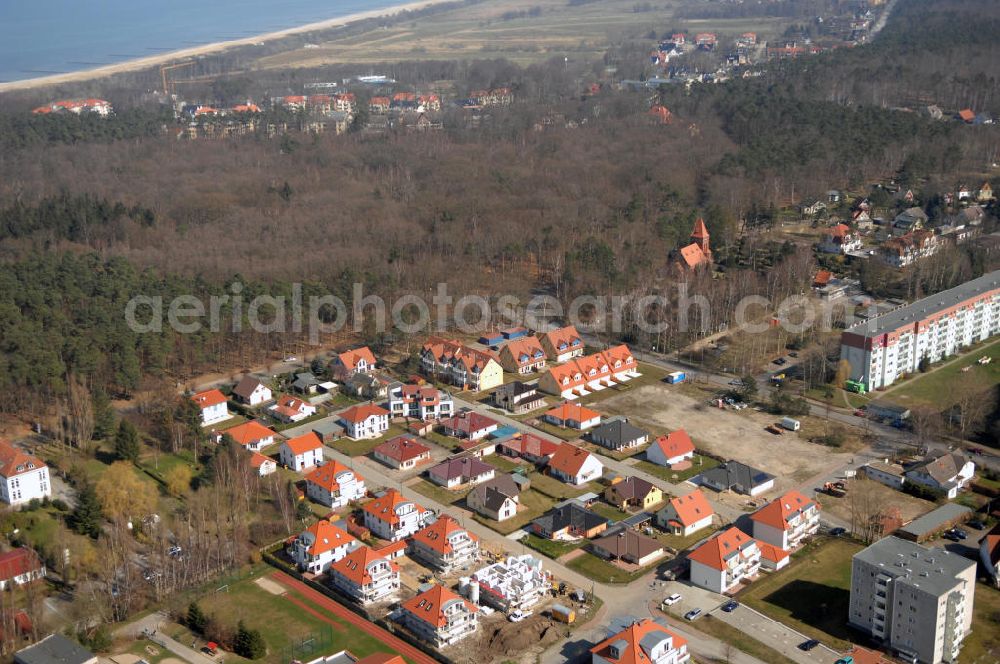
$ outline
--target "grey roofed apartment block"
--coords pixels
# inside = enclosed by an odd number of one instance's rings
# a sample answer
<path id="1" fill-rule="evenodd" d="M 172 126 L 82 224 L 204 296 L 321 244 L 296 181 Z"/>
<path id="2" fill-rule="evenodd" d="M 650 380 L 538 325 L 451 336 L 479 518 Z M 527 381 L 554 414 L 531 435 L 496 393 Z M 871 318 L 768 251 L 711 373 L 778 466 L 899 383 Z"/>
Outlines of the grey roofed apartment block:
<path id="1" fill-rule="evenodd" d="M 52 634 L 33 645 L 25 648 L 15 653 L 14 660 L 15 664 L 93 664 L 97 662 L 97 657 L 92 653 L 74 641 L 59 634 Z"/>
<path id="2" fill-rule="evenodd" d="M 720 491 L 733 490 L 739 493 L 749 494 L 753 489 L 772 481 L 776 478 L 770 474 L 737 461 L 728 461 L 700 474 L 701 483 Z"/>
<path id="3" fill-rule="evenodd" d="M 589 435 L 590 439 L 595 443 L 609 447 L 619 447 L 631 445 L 635 441 L 648 437 L 649 433 L 631 424 L 625 418 L 618 416 L 609 419 L 592 430 Z"/>
<path id="4" fill-rule="evenodd" d="M 854 558 L 876 566 L 891 568 L 898 579 L 896 583 L 904 582 L 916 585 L 928 592 L 940 595 L 951 590 L 954 586 L 956 577 L 971 566 L 975 566 L 975 561 L 940 548 L 931 548 L 893 536 L 889 536 L 874 543 L 856 554 Z M 905 562 L 905 567 L 896 567 L 897 560 Z"/>

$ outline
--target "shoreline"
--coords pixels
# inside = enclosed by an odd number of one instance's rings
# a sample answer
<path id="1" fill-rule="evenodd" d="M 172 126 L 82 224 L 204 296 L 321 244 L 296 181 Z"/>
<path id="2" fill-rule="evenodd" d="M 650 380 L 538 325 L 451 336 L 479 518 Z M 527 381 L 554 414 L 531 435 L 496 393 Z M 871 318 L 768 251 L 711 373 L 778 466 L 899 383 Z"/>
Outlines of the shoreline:
<path id="1" fill-rule="evenodd" d="M 141 70 L 183 58 L 190 58 L 224 51 L 231 48 L 275 40 L 301 33 L 347 26 L 352 23 L 369 19 L 393 16 L 405 11 L 412 11 L 450 2 L 455 0 L 421 0 L 373 10 L 364 11 L 285 29 L 233 40 L 229 40 L 176 50 L 89 69 L 14 81 L 0 82 L 0 93 L 41 88 L 67 83 L 73 83 L 102 78 L 131 71 Z"/>

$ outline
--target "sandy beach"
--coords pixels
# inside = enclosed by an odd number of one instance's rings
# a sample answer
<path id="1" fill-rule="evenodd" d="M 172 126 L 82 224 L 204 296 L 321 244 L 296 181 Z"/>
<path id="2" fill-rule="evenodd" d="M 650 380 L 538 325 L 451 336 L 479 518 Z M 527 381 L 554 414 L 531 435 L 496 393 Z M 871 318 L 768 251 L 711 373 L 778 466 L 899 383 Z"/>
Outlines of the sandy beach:
<path id="1" fill-rule="evenodd" d="M 240 39 L 224 41 L 161 53 L 150 56 L 80 71 L 49 75 L 35 78 L 0 83 L 0 93 L 17 90 L 35 89 L 63 83 L 77 82 L 100 78 L 124 72 L 140 70 L 177 60 L 215 53 L 234 47 L 245 46 L 282 38 L 299 33 L 342 27 L 354 22 L 367 19 L 391 16 L 401 12 L 421 9 L 452 0 L 423 0 L 381 9 L 366 11 Z"/>

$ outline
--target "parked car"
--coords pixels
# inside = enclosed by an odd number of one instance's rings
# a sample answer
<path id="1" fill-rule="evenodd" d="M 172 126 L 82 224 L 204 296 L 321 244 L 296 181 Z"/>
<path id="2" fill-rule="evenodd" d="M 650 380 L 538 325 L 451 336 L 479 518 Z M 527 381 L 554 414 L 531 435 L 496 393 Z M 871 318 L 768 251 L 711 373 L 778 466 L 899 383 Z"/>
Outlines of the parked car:
<path id="1" fill-rule="evenodd" d="M 798 357 L 798 353 L 796 351 L 792 351 L 788 353 L 788 356 L 792 358 L 796 358 Z"/>
<path id="2" fill-rule="evenodd" d="M 942 535 L 942 538 L 950 541 L 957 542 L 961 541 L 961 538 L 957 536 L 954 532 L 948 531 Z"/>
<path id="3" fill-rule="evenodd" d="M 721 607 L 723 612 L 731 613 L 739 606 L 738 602 L 734 600 L 730 600 Z"/>
<path id="4" fill-rule="evenodd" d="M 739 379 L 731 379 L 728 384 L 731 386 L 741 386 L 743 385 L 743 381 Z"/>
<path id="5" fill-rule="evenodd" d="M 820 645 L 820 641 L 815 639 L 809 639 L 798 646 L 801 650 L 805 651 L 809 651 Z"/>
<path id="6" fill-rule="evenodd" d="M 955 528 L 951 530 L 960 540 L 964 540 L 967 538 L 968 534 L 966 531 L 960 528 Z"/>
<path id="7" fill-rule="evenodd" d="M 682 600 L 682 594 L 674 593 L 663 600 L 663 606 L 670 606 Z"/>
<path id="8" fill-rule="evenodd" d="M 977 530 L 983 530 L 986 525 L 983 521 L 977 519 L 967 522 L 968 526 Z"/>
<path id="9" fill-rule="evenodd" d="M 518 609 L 509 614 L 508 619 L 512 622 L 519 622 L 524 620 L 531 616 L 534 613 L 530 610 L 526 611 Z"/>
<path id="10" fill-rule="evenodd" d="M 774 364 L 781 366 L 787 363 L 787 359 L 786 361 L 785 358 L 781 357 L 773 361 Z"/>
<path id="11" fill-rule="evenodd" d="M 691 610 L 684 614 L 684 618 L 689 621 L 695 620 L 702 612 L 702 610 L 698 608 Z"/>
<path id="12" fill-rule="evenodd" d="M 846 533 L 846 529 L 842 527 L 835 527 L 829 531 L 830 536 L 838 537 L 843 535 Z"/>

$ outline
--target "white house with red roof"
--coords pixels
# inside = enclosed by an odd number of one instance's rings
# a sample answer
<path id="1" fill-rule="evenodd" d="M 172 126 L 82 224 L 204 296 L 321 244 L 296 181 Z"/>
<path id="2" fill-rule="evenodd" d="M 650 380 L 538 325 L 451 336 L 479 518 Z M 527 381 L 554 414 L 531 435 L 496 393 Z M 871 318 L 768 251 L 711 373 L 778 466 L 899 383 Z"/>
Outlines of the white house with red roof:
<path id="1" fill-rule="evenodd" d="M 840 223 L 832 226 L 824 231 L 821 243 L 819 245 L 819 250 L 826 253 L 845 254 L 862 249 L 862 242 L 860 234 L 855 232 L 846 224 Z"/>
<path id="2" fill-rule="evenodd" d="M 663 623 L 646 618 L 642 618 L 613 634 L 590 649 L 592 664 L 685 664 L 691 660 L 686 640 L 673 632 Z"/>
<path id="3" fill-rule="evenodd" d="M 401 435 L 379 444 L 372 451 L 374 458 L 389 467 L 399 470 L 410 470 L 422 463 L 430 461 L 431 457 L 431 451 L 429 447 L 419 442 L 413 436 Z"/>
<path id="4" fill-rule="evenodd" d="M 501 440 L 498 444 L 498 448 L 501 453 L 513 457 L 520 457 L 532 463 L 539 464 L 547 463 L 554 455 L 560 444 L 532 433 L 525 432 L 514 437 Z"/>
<path id="5" fill-rule="evenodd" d="M 564 442 L 557 449 L 547 466 L 552 476 L 568 484 L 579 485 L 601 478 L 603 474 L 604 468 L 597 456 L 579 447 Z"/>
<path id="6" fill-rule="evenodd" d="M 573 359 L 560 366 L 551 367 L 544 372 L 538 381 L 539 389 L 549 394 L 558 395 L 563 399 L 572 400 L 632 379 L 641 375 L 637 369 L 638 365 L 627 345 L 623 344 L 594 354 Z"/>
<path id="7" fill-rule="evenodd" d="M 26 452 L 6 441 L 0 440 L 0 500 L 11 505 L 18 505 L 34 499 L 43 499 L 51 495 L 51 486 L 48 468 L 42 460 Z"/>
<path id="8" fill-rule="evenodd" d="M 355 440 L 377 438 L 384 434 L 389 429 L 389 411 L 379 406 L 372 404 L 362 404 L 348 408 L 340 414 L 340 423 L 344 426 L 347 436 Z"/>
<path id="9" fill-rule="evenodd" d="M 230 415 L 228 411 L 227 400 L 224 394 L 219 389 L 213 389 L 194 394 L 191 397 L 200 410 L 202 426 L 207 427 L 229 419 Z"/>
<path id="10" fill-rule="evenodd" d="M 332 586 L 363 604 L 388 600 L 397 594 L 400 588 L 400 572 L 397 564 L 379 555 L 368 546 L 362 546 L 355 549 L 342 559 L 332 564 L 329 570 L 329 579 Z"/>
<path id="11" fill-rule="evenodd" d="M 714 511 L 701 489 L 696 489 L 687 495 L 671 498 L 667 503 L 656 515 L 656 522 L 659 527 L 676 535 L 688 536 L 712 525 Z"/>
<path id="12" fill-rule="evenodd" d="M 11 586 L 20 586 L 46 577 L 46 568 L 41 559 L 35 551 L 27 547 L 15 549 L 0 555 L 0 591 L 6 590 Z"/>
<path id="13" fill-rule="evenodd" d="M 392 418 L 403 417 L 424 420 L 429 420 L 450 417 L 454 414 L 454 399 L 449 393 L 429 385 L 397 384 L 389 388 L 388 401 L 388 407 Z"/>
<path id="14" fill-rule="evenodd" d="M 251 451 L 255 452 L 274 443 L 277 434 L 271 429 L 256 421 L 252 420 L 217 433 L 219 442 L 225 436 L 230 437 L 235 443 Z"/>
<path id="15" fill-rule="evenodd" d="M 260 477 L 264 477 L 277 471 L 277 462 L 273 459 L 258 452 L 251 452 L 251 456 L 250 463 Z"/>
<path id="16" fill-rule="evenodd" d="M 279 459 L 282 465 L 296 472 L 303 472 L 308 469 L 323 463 L 323 444 L 319 436 L 314 432 L 310 432 L 282 442 L 279 448 Z"/>
<path id="17" fill-rule="evenodd" d="M 406 498 L 398 491 L 394 489 L 388 489 L 383 495 L 376 498 L 363 506 L 362 511 L 365 526 L 376 536 L 393 542 L 411 536 L 423 527 L 432 513 L 421 506 Z"/>
<path id="18" fill-rule="evenodd" d="M 597 426 L 601 420 L 601 415 L 595 411 L 576 403 L 564 402 L 547 412 L 541 417 L 546 421 L 556 426 L 584 430 Z"/>
<path id="19" fill-rule="evenodd" d="M 466 530 L 450 515 L 443 515 L 413 535 L 410 552 L 422 562 L 436 570 L 447 573 L 454 569 L 465 566 L 478 558 L 479 550 L 479 540 Z"/>
<path id="20" fill-rule="evenodd" d="M 679 429 L 666 435 L 657 437 L 646 451 L 646 460 L 657 465 L 671 467 L 694 458 L 695 448 L 693 442 L 685 430 Z"/>
<path id="21" fill-rule="evenodd" d="M 549 360 L 559 363 L 565 362 L 573 358 L 584 355 L 585 344 L 574 326 L 571 325 L 536 335 Z"/>
<path id="22" fill-rule="evenodd" d="M 450 418 L 441 421 L 440 425 L 445 434 L 453 437 L 470 440 L 480 440 L 497 430 L 500 426 L 498 421 L 474 411 L 469 410 L 458 414 Z"/>
<path id="23" fill-rule="evenodd" d="M 376 359 L 369 347 L 365 346 L 359 348 L 346 351 L 337 355 L 334 359 L 331 366 L 332 370 L 334 376 L 341 380 L 345 380 L 351 376 L 358 373 L 370 373 L 374 371 L 376 367 Z"/>
<path id="24" fill-rule="evenodd" d="M 367 492 L 364 478 L 334 459 L 319 466 L 306 475 L 306 493 L 311 500 L 331 508 L 336 509 L 345 506 L 351 502 L 360 500 L 366 496 Z"/>
<path id="25" fill-rule="evenodd" d="M 761 564 L 761 551 L 755 539 L 744 533 L 738 527 L 733 526 L 713 537 L 688 554 L 687 558 L 690 563 L 690 578 L 693 585 L 718 593 L 726 593 L 746 580 L 750 580 L 758 575 Z"/>
<path id="26" fill-rule="evenodd" d="M 436 584 L 402 604 L 401 622 L 412 632 L 421 639 L 438 648 L 451 645 L 475 633 L 478 626 L 478 608 L 458 595 L 440 585 Z"/>
<path id="27" fill-rule="evenodd" d="M 818 532 L 820 524 L 819 508 L 817 503 L 795 490 L 791 490 L 762 507 L 751 515 L 754 538 L 786 551 L 790 551 L 800 545 L 804 539 Z"/>
<path id="28" fill-rule="evenodd" d="M 535 337 L 526 336 L 521 338 L 511 340 L 500 349 L 499 358 L 500 363 L 504 370 L 510 373 L 521 374 L 527 374 L 542 370 L 546 364 L 546 354 L 539 340 Z"/>
<path id="29" fill-rule="evenodd" d="M 342 559 L 357 547 L 362 546 L 353 536 L 324 518 L 308 528 L 292 541 L 287 548 L 288 555 L 302 571 L 314 574 L 325 573 L 333 563 Z"/>
<path id="30" fill-rule="evenodd" d="M 275 418 L 287 423 L 298 422 L 316 414 L 317 410 L 316 407 L 301 399 L 282 393 L 268 409 Z"/>

